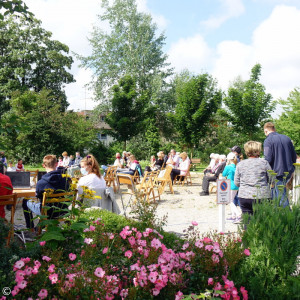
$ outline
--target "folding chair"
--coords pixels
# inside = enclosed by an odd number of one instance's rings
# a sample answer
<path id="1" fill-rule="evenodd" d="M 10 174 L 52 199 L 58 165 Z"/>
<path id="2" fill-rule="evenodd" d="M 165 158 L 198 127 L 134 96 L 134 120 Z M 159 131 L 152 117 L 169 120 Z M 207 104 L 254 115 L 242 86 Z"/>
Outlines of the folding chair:
<path id="1" fill-rule="evenodd" d="M 128 174 L 117 173 L 117 183 L 119 188 L 124 215 L 126 218 L 126 212 L 127 208 L 131 202 L 131 200 L 133 196 L 135 197 L 137 193 L 136 186 L 132 176 Z M 130 197 L 126 206 L 124 203 L 123 195 L 130 195 Z M 127 185 L 127 191 L 121 191 L 120 185 Z"/>
<path id="2" fill-rule="evenodd" d="M 160 197 L 159 192 L 156 196 L 155 193 L 155 188 L 156 188 L 155 184 L 155 180 L 157 177 L 159 173 L 159 171 L 153 171 L 151 172 L 145 171 L 144 176 L 141 181 L 139 185 L 136 185 L 136 190 L 139 191 L 145 195 L 147 201 L 154 200 L 154 202 L 157 197 L 160 201 Z"/>
<path id="3" fill-rule="evenodd" d="M 190 164 L 186 174 L 185 176 L 181 175 L 176 175 L 176 177 L 174 179 L 174 185 L 178 184 L 176 183 L 183 185 L 186 183 L 188 185 L 192 185 L 192 181 L 190 173 L 191 164 Z"/>
<path id="4" fill-rule="evenodd" d="M 116 182 L 115 184 L 116 178 L 117 166 L 112 166 L 108 167 L 108 168 L 106 172 L 106 174 L 104 178 L 106 182 L 107 187 L 111 187 L 112 184 L 114 191 L 115 193 L 116 191 Z"/>
<path id="5" fill-rule="evenodd" d="M 49 208 L 53 209 L 55 214 L 55 212 L 59 212 L 59 210 L 63 208 L 55 205 L 64 202 L 69 202 L 73 205 L 71 206 L 74 207 L 76 198 L 77 191 L 71 191 L 73 192 L 55 193 L 50 194 L 44 191 L 43 196 L 41 214 L 43 216 L 47 216 L 48 218 L 47 210 L 48 212 L 47 204 L 55 204 Z M 53 219 L 57 219 L 60 221 L 64 221 L 63 214 L 60 214 L 56 216 L 51 216 L 49 217 Z M 39 235 L 41 232 L 41 226 L 39 229 Z"/>
<path id="6" fill-rule="evenodd" d="M 173 188 L 170 173 L 171 175 L 172 168 L 171 166 L 167 166 L 165 170 L 164 169 L 164 173 L 163 177 L 159 177 L 159 175 L 155 180 L 155 185 L 158 189 L 160 195 L 162 195 L 164 191 L 166 185 L 169 185 L 170 190 L 173 195 L 174 193 L 174 192 Z"/>
<path id="7" fill-rule="evenodd" d="M 11 240 L 14 235 L 14 218 L 16 207 L 17 199 L 17 195 L 18 194 L 14 193 L 10 195 L 8 195 L 0 196 L 0 205 L 12 205 L 11 209 L 10 226 L 9 235 L 8 233 L 7 241 L 6 245 L 9 246 Z"/>

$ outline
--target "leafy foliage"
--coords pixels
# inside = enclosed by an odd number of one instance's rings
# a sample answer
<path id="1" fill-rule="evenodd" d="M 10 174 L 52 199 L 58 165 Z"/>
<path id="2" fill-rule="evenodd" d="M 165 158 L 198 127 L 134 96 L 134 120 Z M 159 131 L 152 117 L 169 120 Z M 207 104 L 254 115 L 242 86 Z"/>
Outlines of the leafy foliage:
<path id="1" fill-rule="evenodd" d="M 115 137 L 119 141 L 124 142 L 124 149 L 126 149 L 126 141 L 135 136 L 140 130 L 144 117 L 143 113 L 145 104 L 145 97 L 141 96 L 139 97 L 136 91 L 136 86 L 134 81 L 131 76 L 126 76 L 120 79 L 119 84 L 114 86 L 113 89 L 114 94 L 111 102 L 112 104 L 112 111 L 107 116 L 106 120 L 107 122 L 113 130 L 110 134 Z"/>
<path id="2" fill-rule="evenodd" d="M 15 93 L 10 101 L 11 107 L 10 111 L 3 115 L 4 128 L 8 133 L 3 132 L 0 141 L 8 151 L 7 152 L 14 157 L 22 157 L 28 163 L 33 163 L 40 162 L 43 156 L 49 153 L 59 154 L 65 151 L 71 152 L 82 151 L 87 148 L 92 147 L 96 142 L 96 132 L 91 122 L 73 112 L 61 112 L 60 107 L 53 94 L 45 89 L 38 93 L 31 91 L 24 92 L 23 94 Z M 5 121 L 13 119 L 15 120 L 15 126 L 12 127 L 10 122 Z M 17 129 L 22 125 L 22 131 Z M 15 119 L 14 116 L 19 116 Z"/>
<path id="3" fill-rule="evenodd" d="M 300 252 L 300 206 L 294 205 L 291 209 L 288 207 L 284 208 L 278 205 L 280 203 L 265 200 L 260 204 L 254 204 L 254 214 L 251 218 L 243 237 L 243 242 L 245 246 L 250 248 L 252 255 L 240 267 L 240 268 L 233 278 L 240 284 L 246 284 L 249 290 L 251 299 L 299 299 L 300 279 L 291 276 L 296 268 L 297 257 Z M 294 293 L 298 290 L 298 293 Z"/>
<path id="4" fill-rule="evenodd" d="M 255 134 L 261 131 L 261 125 L 270 118 L 270 113 L 275 109 L 275 105 L 272 101 L 272 95 L 265 92 L 265 87 L 258 81 L 261 74 L 261 65 L 257 64 L 252 69 L 250 79 L 244 82 L 238 79 L 233 84 L 228 90 L 228 96 L 224 98 L 225 109 L 223 110 L 223 114 L 232 125 L 236 132 L 242 132 L 247 135 L 248 139 L 256 139 Z"/>
<path id="5" fill-rule="evenodd" d="M 157 38 L 155 34 L 157 27 L 153 22 L 150 15 L 138 12 L 135 0 L 113 0 L 115 1 L 102 0 L 102 7 L 105 12 L 99 17 L 101 22 L 105 22 L 109 24 L 110 28 L 109 32 L 103 32 L 99 27 L 95 27 L 90 40 L 93 51 L 92 55 L 85 57 L 80 57 L 83 66 L 95 70 L 94 81 L 94 87 L 97 98 L 103 100 L 108 90 L 120 80 L 124 76 L 128 74 L 132 76 L 137 83 L 139 93 L 146 90 L 151 94 L 152 87 L 155 80 L 158 76 L 164 79 L 172 70 L 167 69 L 168 63 L 166 63 L 167 56 L 161 51 L 164 44 L 165 36 L 161 33 Z"/>
<path id="6" fill-rule="evenodd" d="M 3 21 L 4 16 L 8 15 L 9 14 L 13 14 L 18 13 L 23 14 L 23 15 L 28 17 L 32 17 L 33 15 L 32 13 L 28 11 L 28 8 L 26 4 L 21 0 L 1 0 L 0 3 L 0 10 L 4 10 L 4 14 L 2 16 L 2 12 L 0 15 L 0 19 L 2 19 Z"/>
<path id="7" fill-rule="evenodd" d="M 286 101 L 282 99 L 277 102 L 283 107 L 283 112 L 277 121 L 276 119 L 275 121 L 277 131 L 281 132 L 289 136 L 292 140 L 295 148 L 297 152 L 300 152 L 300 88 L 296 88 L 290 92 L 289 96 Z"/>
<path id="8" fill-rule="evenodd" d="M 0 103 L 0 115 L 9 109 L 7 100 L 14 91 L 20 91 L 33 90 L 37 92 L 45 88 L 49 89 L 53 95 L 56 102 L 60 104 L 62 111 L 67 107 L 66 95 L 63 89 L 63 85 L 69 83 L 74 82 L 74 77 L 66 70 L 71 68 L 73 61 L 72 57 L 68 56 L 69 48 L 61 42 L 51 39 L 52 33 L 45 30 L 41 27 L 41 21 L 34 19 L 28 20 L 24 17 L 17 17 L 12 15 L 0 21 Z"/>
<path id="9" fill-rule="evenodd" d="M 199 140 L 206 135 L 206 132 L 209 122 L 221 104 L 222 98 L 222 92 L 217 88 L 215 80 L 207 73 L 192 77 L 187 73 L 183 73 L 177 77 L 176 88 L 176 104 L 175 114 L 170 113 L 169 116 L 173 121 L 178 134 L 178 139 L 180 143 L 190 148 L 199 144 Z"/>

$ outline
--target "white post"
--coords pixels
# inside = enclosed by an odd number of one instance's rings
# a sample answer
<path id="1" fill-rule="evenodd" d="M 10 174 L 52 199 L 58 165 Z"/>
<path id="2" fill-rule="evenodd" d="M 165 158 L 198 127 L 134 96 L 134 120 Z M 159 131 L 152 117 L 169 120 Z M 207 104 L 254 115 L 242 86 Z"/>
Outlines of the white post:
<path id="1" fill-rule="evenodd" d="M 225 232 L 225 204 L 219 204 L 219 232 Z"/>
<path id="2" fill-rule="evenodd" d="M 300 187 L 295 187 L 300 185 L 300 163 L 295 163 L 295 170 L 293 180 L 293 186 L 292 201 L 294 205 L 299 204 L 300 198 Z"/>

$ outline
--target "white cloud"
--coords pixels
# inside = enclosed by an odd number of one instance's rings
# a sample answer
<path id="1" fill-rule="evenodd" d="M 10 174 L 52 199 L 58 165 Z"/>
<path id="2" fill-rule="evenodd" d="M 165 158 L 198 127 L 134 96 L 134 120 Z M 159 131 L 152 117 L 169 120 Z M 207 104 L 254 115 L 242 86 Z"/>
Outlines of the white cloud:
<path id="1" fill-rule="evenodd" d="M 169 57 L 169 60 L 172 64 L 176 71 L 180 71 L 184 69 L 187 69 L 193 72 L 196 72 L 203 69 L 204 67 L 207 68 L 210 64 L 212 50 L 208 46 L 204 39 L 201 35 L 197 35 L 189 38 L 185 38 L 180 39 L 176 44 L 171 45 L 170 49 L 168 53 Z"/>
<path id="2" fill-rule="evenodd" d="M 275 7 L 270 16 L 259 25 L 253 33 L 252 41 L 249 45 L 236 41 L 225 40 L 220 42 L 215 49 L 210 49 L 202 36 L 196 35 L 192 37 L 184 39 L 180 39 L 177 43 L 173 44 L 169 52 L 169 59 L 172 65 L 178 70 L 185 67 L 195 72 L 200 73 L 207 69 L 218 81 L 221 88 L 226 91 L 230 83 L 240 75 L 244 81 L 249 79 L 251 68 L 257 63 L 262 64 L 262 71 L 261 82 L 265 85 L 267 93 L 271 93 L 274 99 L 282 98 L 286 98 L 295 87 L 300 86 L 300 37 L 299 33 L 300 23 L 300 10 L 294 7 L 281 5 Z"/>
<path id="3" fill-rule="evenodd" d="M 206 20 L 201 22 L 201 24 L 205 26 L 208 29 L 214 29 L 218 28 L 225 22 L 229 19 L 233 18 L 238 17 L 244 13 L 245 9 L 242 0 L 219 0 L 221 3 L 221 11 L 219 14 L 211 16 L 211 17 Z"/>

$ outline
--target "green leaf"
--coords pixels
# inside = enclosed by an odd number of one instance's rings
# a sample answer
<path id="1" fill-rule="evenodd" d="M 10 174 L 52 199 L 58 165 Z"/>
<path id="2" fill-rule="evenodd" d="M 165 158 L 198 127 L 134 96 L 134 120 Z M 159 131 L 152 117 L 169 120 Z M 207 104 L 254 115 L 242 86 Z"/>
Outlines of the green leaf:
<path id="1" fill-rule="evenodd" d="M 65 239 L 65 238 L 61 233 L 55 232 L 46 232 L 46 233 L 42 235 L 41 240 L 46 241 L 54 240 L 59 241 L 64 241 Z"/>

